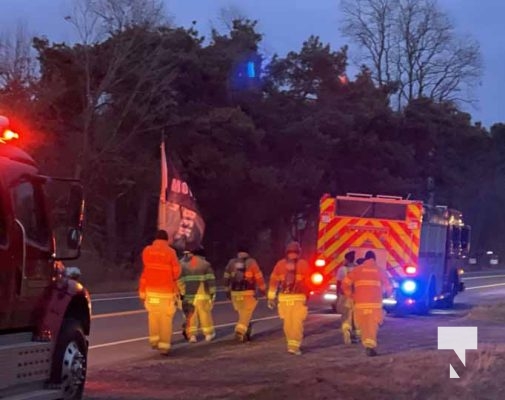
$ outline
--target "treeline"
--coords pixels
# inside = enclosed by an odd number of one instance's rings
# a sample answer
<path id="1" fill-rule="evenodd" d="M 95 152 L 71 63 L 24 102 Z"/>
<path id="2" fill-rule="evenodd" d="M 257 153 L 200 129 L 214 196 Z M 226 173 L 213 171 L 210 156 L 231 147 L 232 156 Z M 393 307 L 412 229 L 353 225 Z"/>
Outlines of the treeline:
<path id="1" fill-rule="evenodd" d="M 497 124 L 489 131 L 471 122 L 471 116 L 450 103 L 417 96 L 399 110 L 390 103 L 397 87 L 390 84 L 377 85 L 366 66 L 353 79 L 344 79 L 348 62 L 347 48 L 333 50 L 317 37 L 310 37 L 299 50 L 265 61 L 259 50 L 263 38 L 253 21 L 238 18 L 228 32 L 213 31 L 207 40 L 195 30 L 139 20 L 111 27 L 100 40 L 74 44 L 52 43 L 43 37 L 32 39 L 41 73 L 32 75 L 21 72 L 5 81 L 0 92 L 0 109 L 30 133 L 22 144 L 33 150 L 47 172 L 77 176 L 85 183 L 87 198 L 86 246 L 111 265 L 134 265 L 143 246 L 151 239 L 155 228 L 160 175 L 160 137 L 165 133 L 168 152 L 186 176 L 208 226 L 203 244 L 218 269 L 234 252 L 234 246 L 245 239 L 268 270 L 290 236 L 302 235 L 306 249 L 315 245 L 314 226 L 320 196 L 326 192 L 337 194 L 352 192 L 399 195 L 428 201 L 432 194 L 435 202 L 462 209 L 473 228 L 473 249 L 501 249 L 505 231 L 505 124 Z"/>

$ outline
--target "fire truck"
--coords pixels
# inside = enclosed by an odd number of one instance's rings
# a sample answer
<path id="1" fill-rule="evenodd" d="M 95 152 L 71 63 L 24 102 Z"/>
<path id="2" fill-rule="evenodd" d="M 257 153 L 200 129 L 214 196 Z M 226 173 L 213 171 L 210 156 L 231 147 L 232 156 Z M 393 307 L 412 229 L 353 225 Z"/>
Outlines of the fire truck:
<path id="1" fill-rule="evenodd" d="M 91 306 L 88 292 L 79 281 L 80 271 L 74 267 L 65 268 L 62 261 L 77 259 L 80 254 L 84 206 L 82 186 L 74 179 L 54 178 L 42 175 L 32 157 L 12 142 L 21 136 L 9 127 L 7 118 L 0 116 L 0 356 L 0 399 L 81 399 L 85 381 Z M 54 197 L 48 193 L 54 188 Z"/>
<path id="2" fill-rule="evenodd" d="M 394 295 L 383 300 L 384 310 L 398 314 L 416 312 L 424 314 L 436 306 L 452 307 L 456 295 L 465 289 L 460 277 L 465 259 L 469 253 L 471 227 L 464 224 L 462 212 L 443 206 L 429 206 L 420 201 L 405 199 L 395 196 L 360 194 L 350 194 L 334 197 L 327 194 L 321 198 L 320 203 L 316 267 L 319 267 L 320 275 L 318 281 L 325 285 L 324 298 L 335 310 L 337 297 L 335 281 L 336 271 L 343 265 L 345 252 L 354 251 L 357 259 L 364 257 L 368 250 L 374 251 L 378 265 L 386 270 L 395 288 Z"/>

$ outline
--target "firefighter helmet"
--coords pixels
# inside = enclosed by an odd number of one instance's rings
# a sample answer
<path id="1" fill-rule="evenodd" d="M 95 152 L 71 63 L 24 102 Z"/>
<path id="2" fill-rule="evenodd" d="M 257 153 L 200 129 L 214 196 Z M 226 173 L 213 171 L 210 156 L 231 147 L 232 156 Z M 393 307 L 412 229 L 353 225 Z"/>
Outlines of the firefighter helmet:
<path id="1" fill-rule="evenodd" d="M 301 248 L 299 243 L 295 241 L 291 242 L 286 246 L 286 254 L 291 253 L 295 253 L 300 254 L 301 252 Z"/>

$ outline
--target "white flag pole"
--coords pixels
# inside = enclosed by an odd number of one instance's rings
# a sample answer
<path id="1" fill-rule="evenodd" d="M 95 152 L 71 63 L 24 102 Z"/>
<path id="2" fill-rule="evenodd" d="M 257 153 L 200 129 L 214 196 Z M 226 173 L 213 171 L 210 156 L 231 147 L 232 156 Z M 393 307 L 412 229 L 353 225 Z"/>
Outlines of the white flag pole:
<path id="1" fill-rule="evenodd" d="M 159 200 L 158 223 L 158 229 L 162 229 L 166 230 L 167 217 L 167 213 L 166 206 L 167 208 L 166 196 L 168 185 L 168 173 L 166 156 L 164 136 L 163 134 L 161 145 L 161 173 L 160 196 Z"/>

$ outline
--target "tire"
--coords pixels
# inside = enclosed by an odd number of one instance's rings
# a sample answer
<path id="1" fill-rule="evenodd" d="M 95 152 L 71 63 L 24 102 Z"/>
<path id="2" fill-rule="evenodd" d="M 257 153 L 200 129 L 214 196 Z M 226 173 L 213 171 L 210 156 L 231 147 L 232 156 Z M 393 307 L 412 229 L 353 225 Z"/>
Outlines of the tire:
<path id="1" fill-rule="evenodd" d="M 51 373 L 51 383 L 60 384 L 63 394 L 62 400 L 78 400 L 82 399 L 86 377 L 87 357 L 87 342 L 82 327 L 82 323 L 74 319 L 66 319 L 63 324 L 54 352 Z"/>
<path id="2" fill-rule="evenodd" d="M 432 279 L 430 283 L 428 291 L 424 297 L 422 303 L 418 306 L 417 310 L 418 314 L 423 315 L 428 315 L 433 307 L 433 299 L 435 295 L 435 281 Z"/>
<path id="3" fill-rule="evenodd" d="M 440 307 L 444 309 L 450 309 L 454 307 L 454 299 L 458 291 L 459 284 L 459 280 L 457 276 L 454 276 L 452 282 L 451 287 L 450 294 L 440 302 Z"/>

